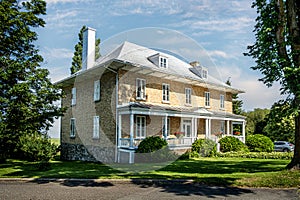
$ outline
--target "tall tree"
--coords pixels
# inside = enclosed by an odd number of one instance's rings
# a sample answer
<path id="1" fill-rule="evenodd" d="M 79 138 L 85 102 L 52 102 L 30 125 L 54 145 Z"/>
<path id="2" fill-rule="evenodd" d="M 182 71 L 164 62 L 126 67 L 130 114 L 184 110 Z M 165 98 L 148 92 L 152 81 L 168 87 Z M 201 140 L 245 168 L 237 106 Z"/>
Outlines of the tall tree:
<path id="1" fill-rule="evenodd" d="M 239 99 L 238 94 L 232 94 L 232 109 L 234 114 L 241 115 L 243 112 L 242 108 L 243 102 L 243 101 L 238 99 L 238 97 Z M 229 77 L 228 80 L 226 82 L 227 85 L 231 86 L 231 82 Z"/>
<path id="2" fill-rule="evenodd" d="M 242 114 L 245 116 L 246 116 L 246 122 L 247 120 L 246 127 L 246 134 L 248 135 L 257 134 L 261 134 L 265 133 L 263 131 L 266 125 L 266 118 L 269 112 L 269 109 L 264 109 L 256 108 L 252 111 L 249 111 Z"/>
<path id="3" fill-rule="evenodd" d="M 251 68 L 260 71 L 264 76 L 259 80 L 263 81 L 269 88 L 275 82 L 279 82 L 281 85 L 281 93 L 287 95 L 286 101 L 290 103 L 293 112 L 295 117 L 295 149 L 292 161 L 288 164 L 287 168 L 292 169 L 300 169 L 300 0 L 256 0 L 253 4 L 257 11 L 258 16 L 256 19 L 256 24 L 254 29 L 256 41 L 254 45 L 248 46 L 248 52 L 244 54 L 255 59 L 256 65 Z"/>
<path id="4" fill-rule="evenodd" d="M 280 141 L 280 140 L 287 141 L 294 143 L 295 127 L 293 112 L 291 115 L 290 110 L 290 104 L 287 104 L 289 103 L 284 101 L 280 101 L 275 103 L 274 103 L 271 109 L 269 114 L 267 115 L 266 120 L 267 124 L 264 129 L 265 134 L 272 140 L 275 141 L 275 140 Z"/>
<path id="5" fill-rule="evenodd" d="M 71 73 L 72 74 L 73 74 L 82 69 L 82 57 L 83 39 L 83 34 L 84 30 L 88 27 L 84 26 L 83 26 L 80 31 L 78 35 L 79 41 L 75 46 L 74 49 L 75 49 L 74 54 L 72 60 L 72 65 L 70 69 Z M 100 53 L 100 40 L 98 37 L 95 42 L 95 60 L 96 60 L 101 56 Z"/>
<path id="6" fill-rule="evenodd" d="M 43 60 L 34 44 L 37 39 L 37 33 L 32 30 L 44 26 L 45 22 L 40 16 L 46 14 L 46 2 L 42 0 L 19 1 L 17 0 L 1 0 L 0 3 L 0 64 L 1 68 L 0 75 L 0 154 L 7 156 L 16 151 L 20 137 L 25 135 L 36 134 L 43 135 L 51 126 L 55 117 L 62 115 L 63 109 L 52 103 L 59 100 L 62 96 L 58 87 L 53 85 L 48 77 L 49 73 L 47 69 L 40 68 L 40 64 Z"/>

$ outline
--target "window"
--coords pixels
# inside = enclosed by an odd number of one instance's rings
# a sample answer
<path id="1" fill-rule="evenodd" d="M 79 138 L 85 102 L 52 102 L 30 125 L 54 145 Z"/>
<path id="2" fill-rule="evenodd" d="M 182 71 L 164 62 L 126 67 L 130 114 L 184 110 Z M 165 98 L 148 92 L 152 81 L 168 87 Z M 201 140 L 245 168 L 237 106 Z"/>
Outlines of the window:
<path id="1" fill-rule="evenodd" d="M 100 123 L 99 118 L 100 120 L 99 116 L 94 116 L 93 119 L 93 137 L 94 139 L 98 139 L 99 137 L 100 128 L 100 124 L 99 121 Z"/>
<path id="2" fill-rule="evenodd" d="M 145 138 L 146 136 L 146 117 L 144 116 L 136 116 L 136 138 Z"/>
<path id="3" fill-rule="evenodd" d="M 220 108 L 223 109 L 224 109 L 224 99 L 225 101 L 224 95 L 221 94 L 220 97 Z"/>
<path id="4" fill-rule="evenodd" d="M 205 107 L 210 107 L 210 92 L 205 92 Z"/>
<path id="5" fill-rule="evenodd" d="M 220 127 L 220 131 L 221 133 L 225 133 L 225 121 L 221 121 Z"/>
<path id="6" fill-rule="evenodd" d="M 202 71 L 202 78 L 207 79 L 208 71 L 204 69 Z"/>
<path id="7" fill-rule="evenodd" d="M 169 84 L 162 84 L 162 98 L 163 102 L 169 102 L 169 92 L 170 88 Z"/>
<path id="8" fill-rule="evenodd" d="M 146 87 L 146 81 L 143 79 L 136 79 L 136 98 L 139 99 L 143 99 L 143 101 L 146 97 L 145 91 Z"/>
<path id="9" fill-rule="evenodd" d="M 191 104 L 191 88 L 185 88 L 185 94 L 186 100 L 186 104 Z"/>
<path id="10" fill-rule="evenodd" d="M 167 124 L 166 131 L 167 135 L 165 136 L 169 136 L 170 134 L 170 119 L 168 116 L 167 118 L 163 117 L 162 122 L 162 134 L 164 137 L 165 131 L 165 119 L 167 119 Z"/>
<path id="11" fill-rule="evenodd" d="M 98 81 L 94 81 L 94 101 L 99 101 L 100 99 L 100 80 L 96 80 Z"/>
<path id="12" fill-rule="evenodd" d="M 76 87 L 72 88 L 72 93 L 71 102 L 71 106 L 77 105 L 76 104 L 76 88 L 74 88 Z"/>
<path id="13" fill-rule="evenodd" d="M 75 137 L 76 129 L 76 125 L 75 121 L 76 123 L 75 118 L 71 118 L 70 121 L 70 137 L 74 138 Z"/>
<path id="14" fill-rule="evenodd" d="M 159 66 L 163 68 L 167 68 L 168 67 L 167 58 L 163 57 L 159 57 Z"/>

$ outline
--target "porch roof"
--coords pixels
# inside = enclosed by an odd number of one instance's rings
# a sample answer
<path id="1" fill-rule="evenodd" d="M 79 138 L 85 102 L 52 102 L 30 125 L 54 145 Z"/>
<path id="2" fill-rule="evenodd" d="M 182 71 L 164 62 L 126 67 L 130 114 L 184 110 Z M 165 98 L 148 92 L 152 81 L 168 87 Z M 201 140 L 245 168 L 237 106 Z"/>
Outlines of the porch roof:
<path id="1" fill-rule="evenodd" d="M 126 114 L 133 114 L 150 115 L 163 116 L 186 117 L 205 118 L 210 119 L 231 120 L 244 121 L 245 117 L 238 115 L 233 114 L 226 112 L 220 112 L 210 111 L 203 107 L 191 107 L 175 106 L 167 105 L 155 104 L 140 102 L 132 102 L 128 104 L 123 106 L 119 106 L 118 109 L 119 114 L 123 115 Z"/>

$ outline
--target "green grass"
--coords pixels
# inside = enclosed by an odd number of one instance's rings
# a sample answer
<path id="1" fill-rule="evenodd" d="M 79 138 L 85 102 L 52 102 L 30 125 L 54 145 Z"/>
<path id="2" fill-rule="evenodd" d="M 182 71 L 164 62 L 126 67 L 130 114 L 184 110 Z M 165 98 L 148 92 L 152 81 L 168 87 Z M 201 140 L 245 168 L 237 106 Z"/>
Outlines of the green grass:
<path id="1" fill-rule="evenodd" d="M 51 139 L 51 143 L 53 143 L 59 146 L 60 144 L 60 138 L 51 138 L 50 141 Z"/>
<path id="2" fill-rule="evenodd" d="M 132 179 L 140 178 L 163 179 L 192 179 L 195 181 L 211 185 L 236 186 L 259 187 L 300 187 L 300 171 L 288 171 L 283 168 L 290 162 L 287 160 L 263 159 L 235 158 L 199 158 L 201 159 L 183 160 L 179 160 L 164 167 L 159 164 L 116 164 L 108 166 L 102 164 L 76 161 L 51 161 L 51 170 L 43 171 L 37 170 L 36 163 L 14 160 L 9 160 L 5 163 L 0 165 L 0 177 L 54 178 L 108 178 L 121 179 L 125 178 Z"/>

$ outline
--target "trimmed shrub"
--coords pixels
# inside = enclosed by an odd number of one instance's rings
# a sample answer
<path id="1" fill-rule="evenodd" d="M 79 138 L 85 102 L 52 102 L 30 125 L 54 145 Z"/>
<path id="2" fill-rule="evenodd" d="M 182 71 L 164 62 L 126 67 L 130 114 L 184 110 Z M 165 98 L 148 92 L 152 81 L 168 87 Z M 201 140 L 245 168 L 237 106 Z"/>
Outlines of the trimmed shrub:
<path id="1" fill-rule="evenodd" d="M 274 149 L 274 145 L 270 138 L 261 134 L 257 134 L 253 135 L 249 135 L 246 139 L 246 144 L 251 152 L 272 152 Z"/>
<path id="2" fill-rule="evenodd" d="M 25 160 L 32 161 L 41 161 L 42 163 L 46 163 L 50 160 L 56 155 L 57 151 L 57 146 L 54 144 L 52 144 L 49 138 L 45 136 L 38 133 L 31 133 L 33 134 L 28 134 L 20 136 L 18 146 L 17 158 L 18 157 Z"/>
<path id="3" fill-rule="evenodd" d="M 291 160 L 293 157 L 293 153 L 291 152 L 269 152 L 271 153 L 265 152 L 227 152 L 225 153 L 217 153 L 216 157 L 220 157 L 237 158 L 248 158 L 265 159 L 280 159 Z"/>
<path id="4" fill-rule="evenodd" d="M 176 154 L 170 151 L 165 140 L 157 136 L 152 136 L 145 138 L 139 145 L 137 151 L 136 149 L 135 160 L 137 162 L 163 162 L 167 161 L 174 160 L 177 158 Z"/>
<path id="5" fill-rule="evenodd" d="M 223 138 L 222 137 L 219 141 L 220 145 L 220 151 L 223 152 L 229 152 L 233 151 L 237 152 L 239 151 L 248 152 L 247 146 L 237 138 L 232 136 L 227 136 Z"/>
<path id="6" fill-rule="evenodd" d="M 196 152 L 198 154 L 198 158 L 199 156 L 206 157 L 212 157 L 216 155 L 217 149 L 217 144 L 213 141 L 209 139 L 197 139 L 192 145 L 192 152 Z M 194 155 L 193 157 L 195 157 Z"/>

